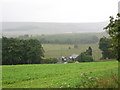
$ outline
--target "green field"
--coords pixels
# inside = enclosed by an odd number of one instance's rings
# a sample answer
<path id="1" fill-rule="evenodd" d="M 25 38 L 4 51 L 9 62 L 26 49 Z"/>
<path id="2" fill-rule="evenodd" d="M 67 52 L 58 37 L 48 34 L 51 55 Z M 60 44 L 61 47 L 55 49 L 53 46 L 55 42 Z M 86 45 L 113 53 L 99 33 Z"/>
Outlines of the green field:
<path id="1" fill-rule="evenodd" d="M 58 58 L 62 56 L 68 57 L 69 56 L 73 54 L 80 54 L 80 53 L 85 51 L 90 45 L 93 50 L 93 58 L 96 60 L 101 58 L 101 52 L 99 48 L 97 47 L 99 47 L 97 43 L 94 44 L 78 44 L 78 48 L 77 49 L 73 47 L 75 46 L 74 45 L 68 44 L 43 44 L 43 47 L 45 51 L 45 57 L 48 58 L 49 57 Z M 70 50 L 67 48 L 71 47 L 71 49 Z"/>
<path id="2" fill-rule="evenodd" d="M 109 61 L 107 62 L 95 62 L 81 63 L 77 63 L 59 64 L 41 64 L 23 65 L 3 65 L 2 68 L 2 82 L 3 88 L 64 88 L 68 87 L 70 88 L 74 88 L 79 86 L 82 87 L 82 83 L 81 85 L 80 82 L 83 78 L 82 79 L 81 74 L 86 73 L 87 73 L 89 77 L 96 77 L 100 78 L 104 76 L 110 77 L 109 76 L 111 72 L 112 72 L 117 74 L 118 70 L 118 62 L 116 61 Z M 105 78 L 104 81 L 105 83 Z M 112 85 L 111 86 L 112 88 Z"/>

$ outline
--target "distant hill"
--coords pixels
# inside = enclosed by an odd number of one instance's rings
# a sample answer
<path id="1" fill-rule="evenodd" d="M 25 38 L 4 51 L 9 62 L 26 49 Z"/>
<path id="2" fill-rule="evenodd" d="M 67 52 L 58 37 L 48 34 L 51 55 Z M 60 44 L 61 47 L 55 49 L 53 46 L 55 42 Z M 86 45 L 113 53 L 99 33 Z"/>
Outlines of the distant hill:
<path id="1" fill-rule="evenodd" d="M 87 44 L 96 43 L 100 40 L 98 38 L 95 34 L 83 33 L 71 33 L 73 34 L 70 33 L 68 34 L 61 34 L 47 35 L 36 36 L 35 38 L 36 38 L 42 42 L 42 43 L 51 44 Z"/>
<path id="2" fill-rule="evenodd" d="M 35 38 L 42 42 L 42 43 L 49 44 L 86 44 L 97 43 L 101 37 L 105 36 L 108 37 L 109 35 L 107 33 L 104 32 L 100 33 L 71 33 L 57 34 L 53 34 L 43 35 L 45 34 L 39 35 L 34 36 L 30 35 L 25 34 L 27 35 L 21 35 L 17 38 L 26 39 L 31 38 Z"/>
<path id="3" fill-rule="evenodd" d="M 104 32 L 103 28 L 108 24 L 108 22 L 104 22 L 90 23 L 50 23 L 34 22 L 3 22 L 2 24 L 3 28 L 2 26 L 3 35 L 8 36 L 15 36 L 27 34 L 37 35 L 46 34 L 44 35 L 49 34 L 56 34 L 71 33 L 88 33 L 88 32 L 92 33 L 97 32 L 97 33 L 102 32 Z"/>

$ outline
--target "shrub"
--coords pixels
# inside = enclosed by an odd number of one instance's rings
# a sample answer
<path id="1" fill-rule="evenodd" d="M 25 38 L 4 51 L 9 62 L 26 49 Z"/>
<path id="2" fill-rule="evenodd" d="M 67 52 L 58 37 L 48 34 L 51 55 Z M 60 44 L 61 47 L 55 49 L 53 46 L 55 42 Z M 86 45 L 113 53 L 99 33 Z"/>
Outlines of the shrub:
<path id="1" fill-rule="evenodd" d="M 93 61 L 93 57 L 89 55 L 84 54 L 86 53 L 81 53 L 77 58 L 78 61 L 81 62 L 92 62 Z"/>
<path id="2" fill-rule="evenodd" d="M 81 73 L 81 78 L 82 78 L 78 83 L 77 85 L 76 83 L 76 88 L 97 88 L 98 86 L 97 87 L 96 83 L 98 80 L 98 78 L 94 76 L 94 77 L 89 76 L 89 74 L 87 73 L 83 73 L 82 75 Z M 90 73 L 92 73 L 91 71 Z"/>
<path id="3" fill-rule="evenodd" d="M 74 63 L 74 61 L 68 61 L 68 63 Z"/>
<path id="4" fill-rule="evenodd" d="M 58 62 L 57 58 L 47 58 L 42 60 L 42 64 L 46 64 L 57 63 Z"/>
<path id="5" fill-rule="evenodd" d="M 82 73 L 81 76 L 81 80 L 77 82 L 79 83 L 76 84 L 76 88 L 118 88 L 118 87 L 120 83 L 119 78 L 118 80 L 118 75 L 117 74 L 112 72 L 113 73 L 106 74 L 101 77 L 99 77 L 99 78 L 95 76 L 91 76 L 90 73 L 93 73 L 91 72 L 89 73 Z"/>

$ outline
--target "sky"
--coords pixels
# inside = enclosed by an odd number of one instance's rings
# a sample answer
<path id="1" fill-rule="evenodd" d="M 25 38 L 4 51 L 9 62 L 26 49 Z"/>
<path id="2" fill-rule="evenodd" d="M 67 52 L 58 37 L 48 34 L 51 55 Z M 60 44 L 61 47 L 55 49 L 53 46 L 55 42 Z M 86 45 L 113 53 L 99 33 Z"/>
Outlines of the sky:
<path id="1" fill-rule="evenodd" d="M 109 20 L 109 16 L 114 16 L 117 14 L 118 10 L 118 1 L 120 0 L 0 0 L 0 22 L 64 22 L 62 23 L 67 22 L 77 23 L 86 22 L 102 22 L 107 21 Z"/>

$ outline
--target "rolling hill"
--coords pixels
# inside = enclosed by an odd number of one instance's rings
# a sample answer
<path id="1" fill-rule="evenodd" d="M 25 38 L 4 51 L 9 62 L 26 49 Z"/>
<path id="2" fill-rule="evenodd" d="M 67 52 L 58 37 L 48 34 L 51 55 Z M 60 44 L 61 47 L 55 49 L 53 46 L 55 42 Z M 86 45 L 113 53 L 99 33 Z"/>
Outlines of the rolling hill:
<path id="1" fill-rule="evenodd" d="M 46 34 L 54 34 L 69 33 L 87 33 L 92 32 L 90 33 L 99 32 L 97 33 L 101 32 L 104 32 L 103 29 L 107 24 L 107 22 L 103 22 L 89 23 L 51 23 L 43 22 L 45 23 L 41 22 L 4 22 L 2 23 L 2 27 L 3 35 L 6 36 L 10 36 L 10 37 L 27 34 L 37 35 Z"/>

